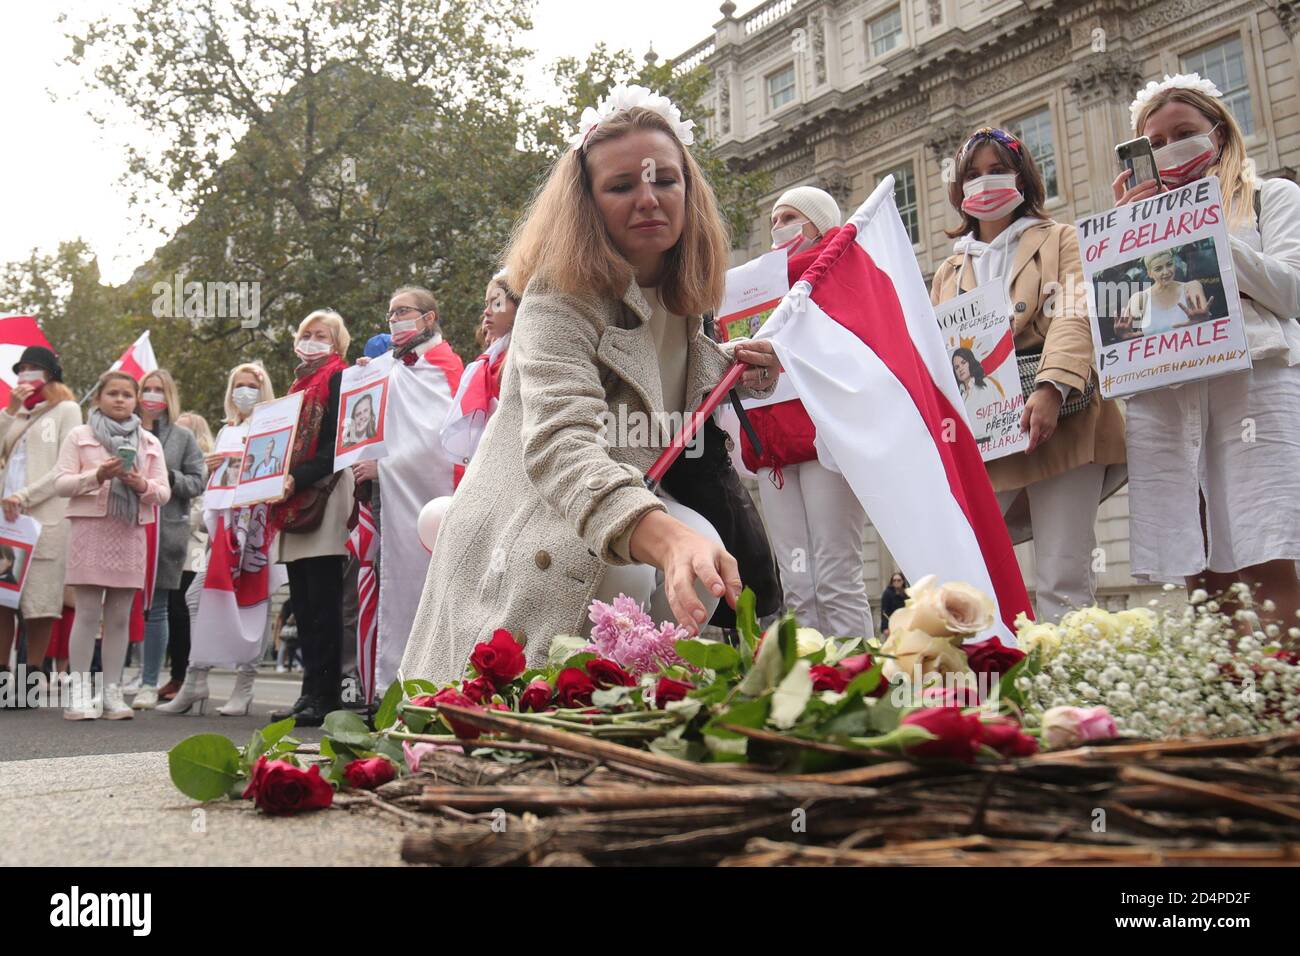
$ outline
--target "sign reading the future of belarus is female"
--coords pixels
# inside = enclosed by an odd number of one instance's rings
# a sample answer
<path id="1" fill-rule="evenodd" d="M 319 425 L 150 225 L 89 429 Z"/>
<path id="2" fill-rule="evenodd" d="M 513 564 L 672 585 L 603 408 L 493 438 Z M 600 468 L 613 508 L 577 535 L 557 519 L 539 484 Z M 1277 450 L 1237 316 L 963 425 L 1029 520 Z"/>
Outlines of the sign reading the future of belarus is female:
<path id="1" fill-rule="evenodd" d="M 1123 396 L 1251 367 L 1218 178 L 1210 176 L 1170 192 L 1076 221 L 1088 296 L 1097 366 L 1104 398 Z"/>
<path id="2" fill-rule="evenodd" d="M 394 364 L 393 352 L 389 351 L 365 365 L 355 365 L 343 370 L 340 385 L 339 414 L 336 431 L 333 469 L 337 471 L 358 461 L 383 458 L 387 453 L 385 445 L 385 420 L 388 402 L 389 380 Z"/>
<path id="3" fill-rule="evenodd" d="M 963 399 L 969 424 L 984 462 L 1027 449 L 1030 436 L 1020 428 L 1025 402 L 1020 380 L 1012 325 L 1001 277 L 935 307 L 936 315 L 959 391 Z"/>
<path id="4" fill-rule="evenodd" d="M 248 422 L 248 435 L 239 469 L 237 483 L 230 506 L 237 507 L 282 498 L 289 471 L 291 453 L 300 415 L 303 395 L 299 392 L 255 406 Z"/>

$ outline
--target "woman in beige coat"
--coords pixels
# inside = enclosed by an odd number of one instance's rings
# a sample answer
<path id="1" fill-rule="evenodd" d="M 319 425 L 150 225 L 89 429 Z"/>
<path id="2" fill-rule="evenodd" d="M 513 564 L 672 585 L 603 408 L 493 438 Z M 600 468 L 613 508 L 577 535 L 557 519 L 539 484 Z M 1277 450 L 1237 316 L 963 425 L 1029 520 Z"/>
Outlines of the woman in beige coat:
<path id="1" fill-rule="evenodd" d="M 722 298 L 727 254 L 726 234 L 710 187 L 687 148 L 694 139 L 668 100 L 636 88 L 613 91 L 555 167 L 516 233 L 507 261 L 508 275 L 525 291 L 514 328 L 499 404 L 441 524 L 402 669 L 404 678 L 459 679 L 473 646 L 503 626 L 524 642 L 529 665 L 542 664 L 554 635 L 583 633 L 591 599 L 612 599 L 621 591 L 651 604 L 651 614 L 669 613 L 693 633 L 709 618 L 705 597 L 734 604 L 742 586 L 734 559 L 700 514 L 648 491 L 642 478 L 669 440 L 652 426 L 694 410 L 731 364 L 733 356 L 705 336 L 699 314 L 714 307 Z M 771 394 L 778 368 L 770 343 L 752 342 L 733 346 L 734 358 L 751 365 L 742 379 L 750 394 Z"/>
<path id="2" fill-rule="evenodd" d="M 1020 426 L 1030 434 L 1028 450 L 988 462 L 988 473 L 1016 542 L 1034 538 L 1036 603 L 1040 620 L 1056 621 L 1070 609 L 1095 603 L 1094 551 L 1097 504 L 1123 482 L 1125 455 L 1123 418 L 1117 405 L 1094 392 L 1087 408 L 1061 418 L 1062 402 L 1078 396 L 1093 378 L 1093 347 L 1078 243 L 1073 225 L 1044 218 L 1044 184 L 1031 156 L 1017 139 L 1002 130 L 984 128 L 973 134 L 956 156 L 957 174 L 949 189 L 952 206 L 963 215 L 953 254 L 940 265 L 933 279 L 931 298 L 936 305 L 988 282 L 1001 281 L 1007 293 L 1017 355 L 1041 354 L 1033 393 L 1028 396 Z"/>
<path id="3" fill-rule="evenodd" d="M 13 371 L 20 377 L 7 406 L 0 414 L 0 460 L 4 468 L 2 504 L 6 520 L 14 520 L 23 513 L 41 523 L 41 534 L 34 549 L 18 608 L 25 626 L 27 649 L 26 660 L 29 670 L 41 668 L 53 625 L 63 614 L 67 530 L 67 499 L 55 493 L 54 480 L 59 451 L 68 434 L 81 424 L 81 414 L 73 392 L 62 382 L 62 370 L 55 354 L 47 348 L 33 345 L 25 350 Z M 10 609 L 0 609 L 0 672 L 7 670 L 17 617 Z M 21 700 L 28 689 L 26 675 L 20 665 L 15 700 Z"/>

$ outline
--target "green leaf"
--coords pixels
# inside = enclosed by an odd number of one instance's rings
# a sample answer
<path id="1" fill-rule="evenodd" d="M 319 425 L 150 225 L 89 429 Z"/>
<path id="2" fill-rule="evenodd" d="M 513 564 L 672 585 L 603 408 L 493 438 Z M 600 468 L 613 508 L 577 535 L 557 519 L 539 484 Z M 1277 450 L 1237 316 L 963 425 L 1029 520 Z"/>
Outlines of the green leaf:
<path id="1" fill-rule="evenodd" d="M 419 696 L 436 694 L 437 690 L 437 686 L 432 682 L 424 679 L 411 679 L 403 682 L 403 692 L 408 699 L 412 699 Z"/>
<path id="2" fill-rule="evenodd" d="M 578 654 L 591 643 L 589 639 L 567 635 L 559 635 L 553 638 L 548 649 L 548 667 L 561 669 L 565 666 L 571 666 L 566 663 L 568 659 Z"/>
<path id="3" fill-rule="evenodd" d="M 400 768 L 406 767 L 405 754 L 400 742 L 394 739 L 386 737 L 380 737 L 375 743 L 374 750 L 393 761 Z"/>
<path id="4" fill-rule="evenodd" d="M 779 620 L 777 635 L 779 640 L 782 660 L 781 676 L 783 677 L 788 674 L 798 658 L 797 639 L 797 624 L 794 615 L 790 614 Z"/>
<path id="5" fill-rule="evenodd" d="M 760 646 L 752 667 L 739 685 L 739 692 L 750 697 L 758 697 L 777 684 L 784 674 L 782 650 L 777 635 L 779 624 L 774 623 L 768 629 Z"/>
<path id="6" fill-rule="evenodd" d="M 867 708 L 861 705 L 860 698 L 858 707 L 835 715 L 822 726 L 821 731 L 825 736 L 866 736 L 871 729 L 869 722 Z"/>
<path id="7" fill-rule="evenodd" d="M 246 773 L 257 762 L 257 758 L 266 752 L 266 742 L 262 737 L 261 730 L 255 730 L 244 746 L 244 751 L 239 760 L 240 769 Z"/>
<path id="8" fill-rule="evenodd" d="M 590 652 L 580 652 L 572 655 L 564 660 L 560 668 L 561 670 L 565 669 L 574 668 L 581 670 L 585 670 L 585 665 L 588 661 L 598 658 L 597 654 Z"/>
<path id="9" fill-rule="evenodd" d="M 883 661 L 875 661 L 872 667 L 858 674 L 845 688 L 845 696 L 851 698 L 859 698 L 872 694 L 878 687 L 882 679 Z"/>
<path id="10" fill-rule="evenodd" d="M 374 717 L 374 730 L 381 730 L 388 729 L 396 723 L 398 705 L 404 697 L 401 682 L 394 681 L 387 690 Z"/>
<path id="11" fill-rule="evenodd" d="M 268 725 L 260 731 L 266 747 L 269 748 L 277 743 L 294 729 L 296 721 L 291 717 Z M 299 742 L 295 740 L 295 745 Z"/>
<path id="12" fill-rule="evenodd" d="M 847 740 L 851 745 L 874 749 L 888 749 L 904 752 L 908 746 L 928 740 L 936 739 L 933 734 L 921 727 L 910 724 L 900 724 L 888 733 L 873 737 L 854 737 Z"/>
<path id="13" fill-rule="evenodd" d="M 895 705 L 887 696 L 874 700 L 867 709 L 869 726 L 879 734 L 888 733 L 897 727 L 903 715 L 903 710 Z"/>
<path id="14" fill-rule="evenodd" d="M 326 716 L 323 726 L 324 734 L 336 742 L 345 744 L 352 747 L 360 747 L 366 749 L 373 749 L 374 737 L 363 718 L 350 710 L 336 710 Z"/>
<path id="15" fill-rule="evenodd" d="M 168 752 L 169 771 L 173 784 L 189 798 L 204 801 L 215 799 L 226 794 L 239 777 L 240 755 L 235 745 L 225 736 L 218 734 L 199 734 L 183 740 Z"/>
<path id="16" fill-rule="evenodd" d="M 770 714 L 771 723 L 779 729 L 786 730 L 792 728 L 803 713 L 813 693 L 813 684 L 810 674 L 811 663 L 803 659 L 795 661 L 790 671 L 783 679 L 773 695 Z"/>
<path id="17" fill-rule="evenodd" d="M 830 638 L 826 644 L 824 663 L 829 666 L 836 665 L 858 647 L 862 642 L 862 638 L 854 638 L 840 639 Z"/>
<path id="18" fill-rule="evenodd" d="M 714 718 L 706 725 L 703 732 L 707 736 L 714 736 L 724 738 L 738 738 L 742 736 L 734 731 L 726 729 L 723 725 L 728 724 L 745 727 L 762 728 L 766 722 L 771 709 L 772 697 L 766 696 L 761 698 L 737 703 L 728 710 Z"/>
<path id="19" fill-rule="evenodd" d="M 751 653 L 757 645 L 761 631 L 756 616 L 756 598 L 755 593 L 751 588 L 745 587 L 738 599 L 735 611 L 737 630 Z"/>
<path id="20" fill-rule="evenodd" d="M 740 655 L 732 646 L 721 642 L 691 639 L 677 641 L 674 646 L 678 655 L 688 662 L 702 669 L 723 672 L 736 668 L 740 662 Z"/>

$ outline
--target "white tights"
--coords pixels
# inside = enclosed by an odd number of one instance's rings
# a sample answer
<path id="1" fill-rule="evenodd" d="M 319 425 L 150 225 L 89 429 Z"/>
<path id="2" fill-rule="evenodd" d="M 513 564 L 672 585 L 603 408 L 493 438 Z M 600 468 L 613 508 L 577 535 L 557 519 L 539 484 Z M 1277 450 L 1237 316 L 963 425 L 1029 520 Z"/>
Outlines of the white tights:
<path id="1" fill-rule="evenodd" d="M 86 674 L 90 672 L 96 640 L 99 636 L 101 620 L 103 624 L 103 641 L 101 660 L 105 685 L 120 684 L 129 638 L 131 607 L 138 589 L 126 588 L 107 588 L 90 585 L 74 585 L 73 589 L 75 600 L 75 619 L 69 642 L 70 671 L 75 674 Z"/>

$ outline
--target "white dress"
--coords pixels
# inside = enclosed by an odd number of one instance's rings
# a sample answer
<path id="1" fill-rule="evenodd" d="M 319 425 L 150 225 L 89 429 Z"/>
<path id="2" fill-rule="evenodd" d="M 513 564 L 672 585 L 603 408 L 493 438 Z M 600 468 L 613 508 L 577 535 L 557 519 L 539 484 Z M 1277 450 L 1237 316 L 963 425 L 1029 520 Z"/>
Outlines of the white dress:
<path id="1" fill-rule="evenodd" d="M 1130 552 L 1134 578 L 1175 583 L 1206 570 L 1228 573 L 1271 560 L 1300 560 L 1300 326 L 1294 317 L 1300 316 L 1300 186 L 1286 180 L 1266 180 L 1262 187 L 1260 229 L 1252 221 L 1232 231 L 1233 265 L 1243 299 L 1242 308 L 1254 368 L 1133 396 L 1127 403 L 1127 439 L 1130 488 Z M 1202 497 L 1205 504 L 1205 531 L 1199 518 Z"/>

